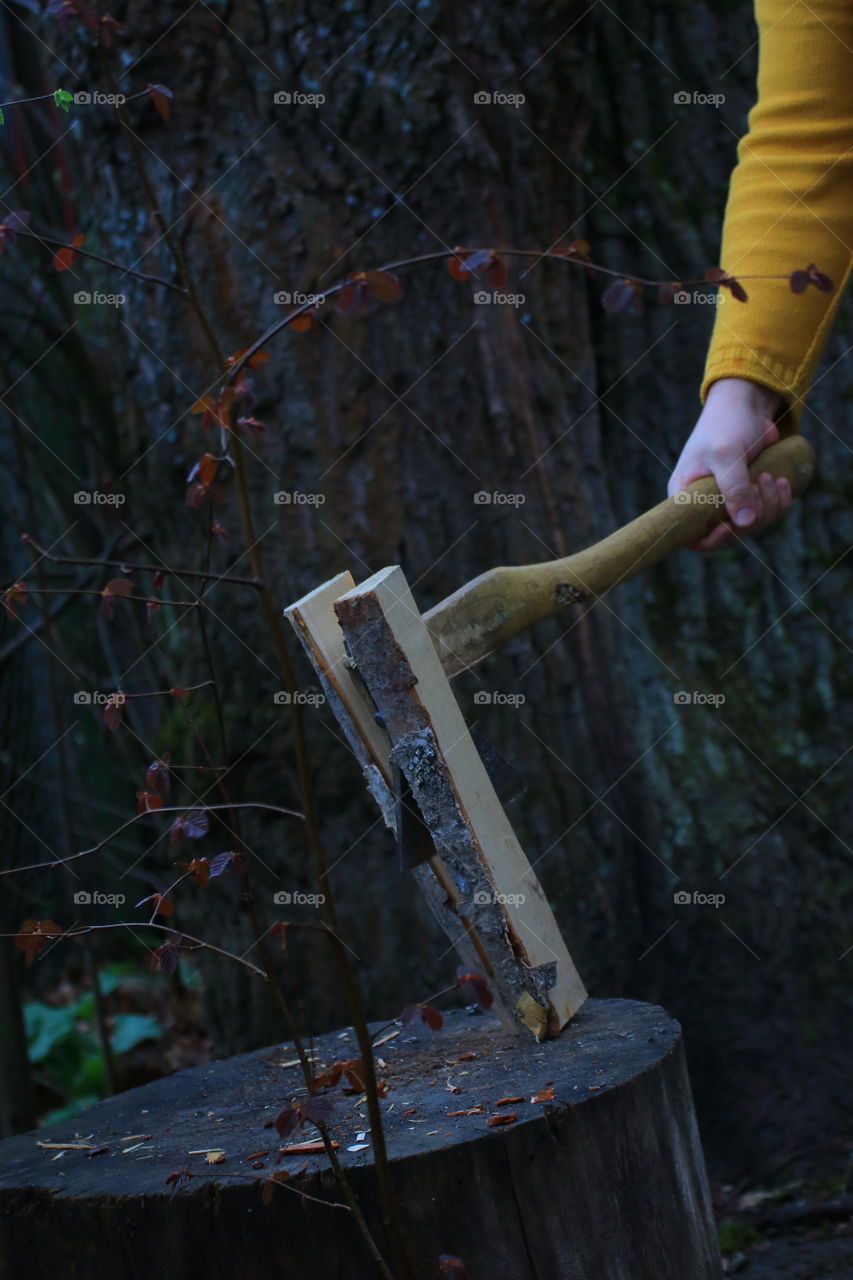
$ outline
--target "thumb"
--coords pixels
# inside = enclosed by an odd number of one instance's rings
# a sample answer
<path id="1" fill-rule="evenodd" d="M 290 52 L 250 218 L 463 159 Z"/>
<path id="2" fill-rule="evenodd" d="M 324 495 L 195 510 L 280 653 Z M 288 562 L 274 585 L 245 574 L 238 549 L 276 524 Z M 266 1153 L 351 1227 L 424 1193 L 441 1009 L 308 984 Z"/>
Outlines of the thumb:
<path id="1" fill-rule="evenodd" d="M 736 527 L 744 528 L 752 524 L 756 516 L 756 506 L 757 490 L 750 480 L 748 466 L 766 448 L 780 439 L 779 428 L 772 419 L 768 419 L 764 430 L 746 452 L 735 451 L 727 452 L 715 463 L 714 474 L 719 488 L 725 500 L 728 516 Z"/>
<path id="2" fill-rule="evenodd" d="M 721 493 L 724 498 L 728 516 L 735 527 L 744 528 L 752 524 L 756 517 L 756 500 L 755 491 L 749 476 L 746 455 L 740 452 L 736 452 L 716 460 L 713 467 L 714 476 Z"/>

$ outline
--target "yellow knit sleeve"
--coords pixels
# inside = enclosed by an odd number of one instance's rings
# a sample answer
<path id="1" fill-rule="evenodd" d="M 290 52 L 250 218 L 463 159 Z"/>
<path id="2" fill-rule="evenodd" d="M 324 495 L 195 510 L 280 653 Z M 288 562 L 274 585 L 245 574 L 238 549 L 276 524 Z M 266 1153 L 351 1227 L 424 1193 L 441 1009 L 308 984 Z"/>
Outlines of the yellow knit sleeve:
<path id="1" fill-rule="evenodd" d="M 700 391 L 702 405 L 712 381 L 724 377 L 744 377 L 779 391 L 787 403 L 776 419 L 784 433 L 798 430 L 803 402 L 828 337 L 853 259 L 853 0 L 756 0 L 755 11 L 759 34 L 758 96 L 748 118 L 748 131 L 738 145 L 738 161 L 731 178 L 723 228 L 720 265 L 734 276 L 789 273 L 813 263 L 834 281 L 834 293 L 819 293 L 811 284 L 802 295 L 793 294 L 786 280 L 743 280 L 749 301 L 740 304 L 726 289 L 717 311 Z"/>

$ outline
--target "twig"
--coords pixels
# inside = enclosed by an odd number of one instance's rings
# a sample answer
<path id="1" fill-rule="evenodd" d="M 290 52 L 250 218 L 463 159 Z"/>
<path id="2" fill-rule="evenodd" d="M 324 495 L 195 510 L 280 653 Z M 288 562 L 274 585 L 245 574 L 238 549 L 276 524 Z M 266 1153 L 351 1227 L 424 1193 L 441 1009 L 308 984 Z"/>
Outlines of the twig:
<path id="1" fill-rule="evenodd" d="M 651 287 L 659 287 L 675 283 L 675 281 L 653 280 L 602 266 L 579 257 L 570 257 L 556 249 L 543 251 L 506 248 L 501 249 L 468 247 L 437 251 L 396 260 L 372 269 L 383 273 L 438 260 L 466 257 L 476 253 L 485 252 L 501 257 L 516 257 L 554 260 L 583 267 L 602 275 L 628 280 Z M 257 338 L 227 370 L 227 381 L 231 385 L 252 357 L 276 335 L 298 317 L 316 309 L 317 302 L 307 301 L 296 307 Z M 350 275 L 321 291 L 324 300 L 340 291 L 352 283 L 354 275 Z M 790 279 L 782 275 L 739 275 L 738 280 L 757 279 Z M 678 281 L 679 285 L 715 284 L 704 279 Z M 483 268 L 474 268 L 471 273 L 472 277 Z"/>
<path id="2" fill-rule="evenodd" d="M 157 284 L 183 295 L 187 292 L 178 284 L 122 265 L 102 256 L 72 244 L 67 244 L 63 241 L 21 228 L 15 228 L 15 234 L 37 241 L 49 246 L 69 250 L 75 254 L 101 263 L 109 267 L 120 271 L 125 275 L 130 275 L 143 281 Z"/>
<path id="3" fill-rule="evenodd" d="M 132 922 L 120 921 L 119 922 L 84 926 L 74 929 L 66 930 L 59 934 L 44 934 L 48 938 L 72 938 L 106 930 L 125 928 L 132 930 L 150 928 L 173 935 L 180 940 L 175 945 L 180 949 L 180 941 L 185 941 L 195 944 L 193 950 L 202 948 L 233 960 L 257 975 L 268 981 L 268 973 L 243 958 L 223 949 L 169 926 L 159 924 L 149 921 L 136 921 Z M 2 937 L 18 938 L 22 935 L 18 932 L 1 934 Z"/>
<path id="4" fill-rule="evenodd" d="M 261 1184 L 269 1182 L 280 1188 L 293 1192 L 303 1198 L 317 1203 L 325 1207 L 337 1208 L 345 1211 L 352 1212 L 351 1205 L 338 1202 L 325 1200 L 304 1191 L 286 1181 L 279 1181 L 271 1174 L 262 1174 L 254 1175 L 223 1170 L 212 1170 L 184 1171 L 184 1177 L 196 1178 L 203 1177 L 209 1177 L 216 1178 L 225 1177 L 242 1179 Z"/>
<path id="5" fill-rule="evenodd" d="M 240 808 L 265 810 L 284 815 L 305 818 L 302 813 L 282 807 L 259 802 L 238 802 L 234 803 L 195 806 L 187 805 L 166 807 L 150 810 L 134 815 L 96 845 L 66 857 L 22 867 L 0 868 L 0 876 L 27 872 L 39 869 L 57 867 L 98 851 L 133 824 L 143 818 L 169 813 L 186 813 L 195 808 L 200 808 L 207 812 Z"/>
<path id="6" fill-rule="evenodd" d="M 175 569 L 164 563 L 160 566 L 136 563 L 121 559 L 112 559 L 104 558 L 92 559 L 54 555 L 43 548 L 28 534 L 22 534 L 22 540 L 33 547 L 43 557 L 53 562 L 80 566 L 109 567 L 125 568 L 139 572 L 161 573 L 178 578 L 191 577 L 231 584 L 250 586 L 260 591 L 264 585 L 259 579 L 186 569 Z"/>

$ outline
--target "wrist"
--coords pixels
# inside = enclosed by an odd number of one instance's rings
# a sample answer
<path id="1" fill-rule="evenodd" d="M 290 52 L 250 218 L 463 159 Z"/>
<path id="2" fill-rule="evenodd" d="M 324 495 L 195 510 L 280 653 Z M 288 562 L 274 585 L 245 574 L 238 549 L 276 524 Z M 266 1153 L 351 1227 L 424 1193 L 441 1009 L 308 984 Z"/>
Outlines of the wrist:
<path id="1" fill-rule="evenodd" d="M 706 397 L 706 403 L 723 404 L 735 409 L 755 412 L 773 418 L 785 403 L 784 398 L 778 391 L 763 384 L 747 379 L 731 377 L 714 380 L 709 388 Z"/>

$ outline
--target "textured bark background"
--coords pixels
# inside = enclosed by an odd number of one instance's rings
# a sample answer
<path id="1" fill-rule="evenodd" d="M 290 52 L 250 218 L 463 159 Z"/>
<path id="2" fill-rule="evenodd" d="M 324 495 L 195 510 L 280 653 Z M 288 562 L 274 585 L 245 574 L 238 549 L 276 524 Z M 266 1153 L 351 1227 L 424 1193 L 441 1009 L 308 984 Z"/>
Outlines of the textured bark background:
<path id="1" fill-rule="evenodd" d="M 454 684 L 463 708 L 526 773 L 530 789 L 509 811 L 592 993 L 657 1000 L 682 1020 L 708 1155 L 734 1169 L 849 1131 L 851 836 L 846 754 L 850 749 L 850 384 L 845 362 L 851 313 L 845 305 L 802 426 L 819 454 L 816 484 L 782 527 L 756 542 L 705 559 L 683 553 L 598 603 L 525 634 Z M 728 178 L 754 95 L 755 33 L 750 4 L 451 4 L 429 3 L 139 4 L 113 8 L 122 25 L 123 92 L 162 82 L 176 95 L 168 124 L 145 98 L 127 106 L 149 172 L 226 351 L 245 345 L 281 314 L 277 290 L 320 291 L 348 271 L 463 243 L 546 249 L 584 235 L 605 265 L 668 280 L 697 276 L 716 261 Z M 319 335 L 280 335 L 256 378 L 256 415 L 270 424 L 249 465 L 262 549 L 280 606 L 347 566 L 359 580 L 388 563 L 401 563 L 424 610 L 489 565 L 540 560 L 584 546 L 657 501 L 696 412 L 711 307 L 667 307 L 608 319 L 600 308 L 601 282 L 558 262 L 511 267 L 523 306 L 482 306 L 437 263 L 403 272 L 404 300 L 349 319 L 323 312 Z M 42 247 L 21 243 L 3 259 L 8 367 L 26 457 L 10 457 L 6 515 L 15 532 L 30 526 L 25 492 L 35 492 L 39 540 L 65 554 L 94 555 L 115 535 L 129 557 L 201 565 L 207 517 L 183 504 L 186 472 L 212 442 L 188 410 L 216 379 L 195 321 L 181 297 L 86 262 L 57 278 Z M 133 702 L 124 730 L 110 736 L 71 696 L 76 688 L 138 691 L 207 679 L 196 619 L 165 611 L 156 646 L 128 610 L 108 625 L 84 602 L 65 611 L 55 644 L 74 780 L 73 838 L 78 848 L 128 815 L 149 759 L 168 748 L 176 761 L 204 763 L 185 718 L 161 700 Z M 384 1016 L 446 982 L 450 960 L 411 879 L 398 875 L 391 844 L 327 710 L 306 712 L 327 851 L 371 1015 Z M 5 208 L 29 208 L 41 230 L 87 233 L 87 248 L 169 279 L 174 275 L 110 107 L 93 106 L 13 115 Z M 212 644 L 239 796 L 299 807 L 288 722 L 253 592 L 219 586 L 210 594 Z M 13 77 L 27 93 L 108 89 L 89 35 L 18 10 L 5 14 Z M 283 1034 L 263 990 L 233 968 L 205 962 L 211 1020 L 224 1053 L 262 1045 Z M 266 922 L 276 919 L 275 888 L 311 889 L 300 824 L 256 819 L 246 828 Z M 242 950 L 251 943 L 236 881 L 181 898 L 179 924 Z M 319 1031 L 347 1021 L 326 953 L 315 943 L 299 948 L 307 1024 Z M 110 892 L 161 827 L 120 841 L 86 882 Z M 232 539 L 212 552 L 216 568 L 247 574 L 233 490 L 217 513 Z M 131 902 L 161 885 L 171 863 L 161 844 L 130 872 Z M 30 881 L 41 914 L 71 913 L 68 889 L 44 874 Z M 46 716 L 19 741 L 23 769 L 59 736 Z M 118 513 L 72 504 L 83 486 L 125 494 Z M 117 309 L 74 305 L 80 287 L 127 295 Z M 29 682 L 39 681 L 46 654 L 37 641 L 15 660 Z M 215 740 L 211 700 L 198 693 L 190 705 L 200 734 Z M 726 894 L 723 907 L 678 905 L 675 890 Z M 674 104 L 679 89 L 727 95 L 722 107 Z M 322 494 L 323 505 L 273 503 L 280 489 Z M 678 690 L 725 696 L 720 706 L 674 703 Z M 474 101 L 477 92 L 525 94 L 521 107 Z M 40 859 L 38 839 L 18 832 L 15 858 Z M 280 92 L 325 94 L 322 106 L 275 102 Z M 523 495 L 523 505 L 475 502 L 477 491 Z M 523 704 L 480 702 L 476 694 L 523 695 Z M 26 554 L 14 552 L 11 577 L 30 576 Z"/>

